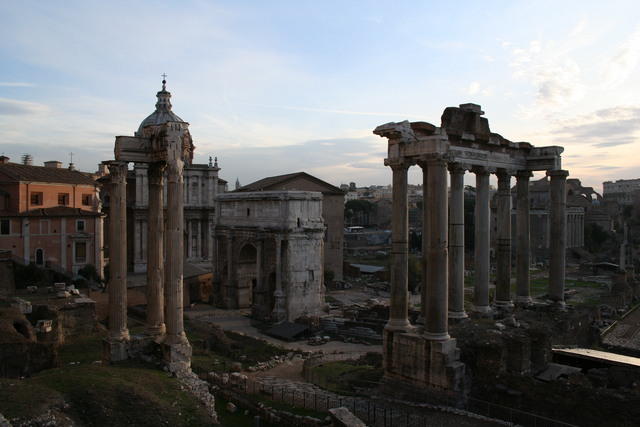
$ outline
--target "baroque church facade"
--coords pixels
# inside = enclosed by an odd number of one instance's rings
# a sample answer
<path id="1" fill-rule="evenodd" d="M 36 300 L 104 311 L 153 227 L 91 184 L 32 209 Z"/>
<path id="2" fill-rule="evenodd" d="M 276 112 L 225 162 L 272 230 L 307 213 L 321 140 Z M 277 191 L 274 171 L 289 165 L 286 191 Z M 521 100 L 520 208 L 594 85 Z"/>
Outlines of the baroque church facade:
<path id="1" fill-rule="evenodd" d="M 184 254 L 186 262 L 210 270 L 214 252 L 212 232 L 216 219 L 215 197 L 219 194 L 227 191 L 227 182 L 219 177 L 220 170 L 217 160 L 210 157 L 207 164 L 185 164 L 183 173 L 184 181 Z M 127 257 L 127 270 L 136 273 L 146 272 L 148 251 L 147 244 L 148 231 L 149 181 L 148 163 L 135 163 L 133 169 L 128 171 L 127 178 Z M 143 120 L 134 135 L 141 136 L 144 128 L 150 125 L 157 125 L 169 122 L 185 122 L 173 112 L 170 100 L 172 94 L 163 87 L 157 94 L 156 110 Z M 102 185 L 103 210 L 108 213 L 109 203 L 108 185 Z M 166 210 L 167 190 L 165 185 L 163 199 Z M 100 179 L 104 183 L 108 182 L 108 174 Z M 105 166 L 101 165 L 102 175 L 107 173 Z M 109 230 L 107 219 L 104 229 Z"/>

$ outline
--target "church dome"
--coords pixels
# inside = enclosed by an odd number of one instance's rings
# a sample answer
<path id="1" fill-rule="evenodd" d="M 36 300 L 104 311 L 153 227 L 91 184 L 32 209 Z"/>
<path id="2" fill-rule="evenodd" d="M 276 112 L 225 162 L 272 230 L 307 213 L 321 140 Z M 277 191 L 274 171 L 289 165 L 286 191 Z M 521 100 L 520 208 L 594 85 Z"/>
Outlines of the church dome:
<path id="1" fill-rule="evenodd" d="M 157 93 L 157 97 L 156 110 L 150 115 L 142 121 L 136 134 L 137 135 L 141 135 L 144 127 L 152 125 L 158 125 L 172 121 L 175 122 L 185 122 L 172 111 L 172 106 L 170 101 L 171 93 L 166 90 L 166 80 L 162 80 L 162 90 Z"/>

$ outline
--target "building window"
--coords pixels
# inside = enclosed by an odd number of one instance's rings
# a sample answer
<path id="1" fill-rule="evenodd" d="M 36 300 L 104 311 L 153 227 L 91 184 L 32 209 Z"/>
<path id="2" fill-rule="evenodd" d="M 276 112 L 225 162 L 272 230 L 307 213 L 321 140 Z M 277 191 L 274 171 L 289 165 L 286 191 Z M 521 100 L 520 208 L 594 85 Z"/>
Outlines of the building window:
<path id="1" fill-rule="evenodd" d="M 63 206 L 67 206 L 69 203 L 69 193 L 58 193 L 58 205 Z"/>
<path id="2" fill-rule="evenodd" d="M 50 220 L 40 220 L 40 234 L 44 234 L 43 235 L 49 234 L 50 226 Z"/>
<path id="3" fill-rule="evenodd" d="M 75 242 L 75 263 L 85 263 L 86 261 L 86 242 Z"/>
<path id="4" fill-rule="evenodd" d="M 43 203 L 43 193 L 41 192 L 32 192 L 31 195 L 30 199 L 31 201 L 31 205 L 42 205 Z"/>
<path id="5" fill-rule="evenodd" d="M 82 194 L 82 205 L 87 206 L 88 206 L 92 205 L 93 199 L 93 195 L 91 194 Z"/>
<path id="6" fill-rule="evenodd" d="M 1 219 L 0 222 L 0 234 L 3 235 L 9 235 L 10 233 L 10 220 L 8 219 Z"/>
<path id="7" fill-rule="evenodd" d="M 38 248 L 35 252 L 35 264 L 39 266 L 44 266 L 44 253 L 43 249 Z"/>
<path id="8" fill-rule="evenodd" d="M 77 220 L 76 223 L 76 231 L 79 232 L 85 232 L 85 220 Z"/>

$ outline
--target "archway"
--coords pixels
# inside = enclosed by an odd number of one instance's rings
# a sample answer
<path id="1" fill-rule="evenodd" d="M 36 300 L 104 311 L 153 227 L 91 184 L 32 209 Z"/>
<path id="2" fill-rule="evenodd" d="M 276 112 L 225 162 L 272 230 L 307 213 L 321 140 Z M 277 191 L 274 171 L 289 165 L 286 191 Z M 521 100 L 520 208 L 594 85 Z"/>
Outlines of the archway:
<path id="1" fill-rule="evenodd" d="M 257 279 L 257 249 L 251 244 L 245 244 L 241 249 L 238 257 L 237 280 L 238 285 L 237 294 L 238 308 L 248 308 L 252 306 L 254 289 Z"/>

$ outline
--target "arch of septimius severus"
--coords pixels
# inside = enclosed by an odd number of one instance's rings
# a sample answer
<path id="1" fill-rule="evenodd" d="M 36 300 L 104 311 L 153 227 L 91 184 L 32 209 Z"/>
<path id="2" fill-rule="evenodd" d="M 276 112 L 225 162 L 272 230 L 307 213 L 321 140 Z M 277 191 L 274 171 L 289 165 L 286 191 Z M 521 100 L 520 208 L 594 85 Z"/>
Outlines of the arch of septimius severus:
<path id="1" fill-rule="evenodd" d="M 384 335 L 384 358 L 385 378 L 390 381 L 398 380 L 432 388 L 453 391 L 462 390 L 464 370 L 455 341 L 448 334 L 448 318 L 466 318 L 464 307 L 464 174 L 469 171 L 475 174 L 476 183 L 474 277 L 474 310 L 483 314 L 492 310 L 489 298 L 490 248 L 489 175 L 494 172 L 498 179 L 497 202 L 497 257 L 495 305 L 505 307 L 513 306 L 510 289 L 511 265 L 511 178 L 515 175 L 517 196 L 516 231 L 516 302 L 527 303 L 531 301 L 529 287 L 530 235 L 529 212 L 529 180 L 533 171 L 545 171 L 550 178 L 551 230 L 549 298 L 563 306 L 564 292 L 566 229 L 566 179 L 568 172 L 561 169 L 562 146 L 535 147 L 525 142 L 512 142 L 491 131 L 479 105 L 465 104 L 444 109 L 440 128 L 425 122 L 409 122 L 389 123 L 377 127 L 373 133 L 388 139 L 388 156 L 384 163 L 392 169 L 393 206 L 391 288 L 390 314 Z M 426 267 L 420 304 L 425 327 L 417 328 L 408 319 L 408 213 L 407 180 L 408 169 L 414 165 L 421 167 L 423 172 L 423 260 Z M 448 198 L 447 174 L 450 178 L 451 190 Z"/>
<path id="2" fill-rule="evenodd" d="M 110 279 L 108 284 L 109 302 L 108 337 L 105 341 L 104 358 L 108 361 L 117 361 L 127 359 L 149 338 L 162 344 L 163 358 L 172 372 L 190 366 L 191 348 L 184 331 L 183 310 L 183 293 L 184 185 L 183 172 L 185 164 L 190 164 L 193 156 L 193 143 L 186 123 L 171 111 L 170 95 L 163 80 L 163 88 L 157 95 L 156 111 L 144 120 L 135 136 L 117 136 L 115 144 L 115 160 L 107 162 L 110 174 Z M 126 179 L 129 162 L 148 164 L 148 201 L 147 306 L 146 336 L 140 343 L 132 342 L 127 325 L 127 268 Z M 166 175 L 166 219 L 164 213 L 163 191 Z"/>

